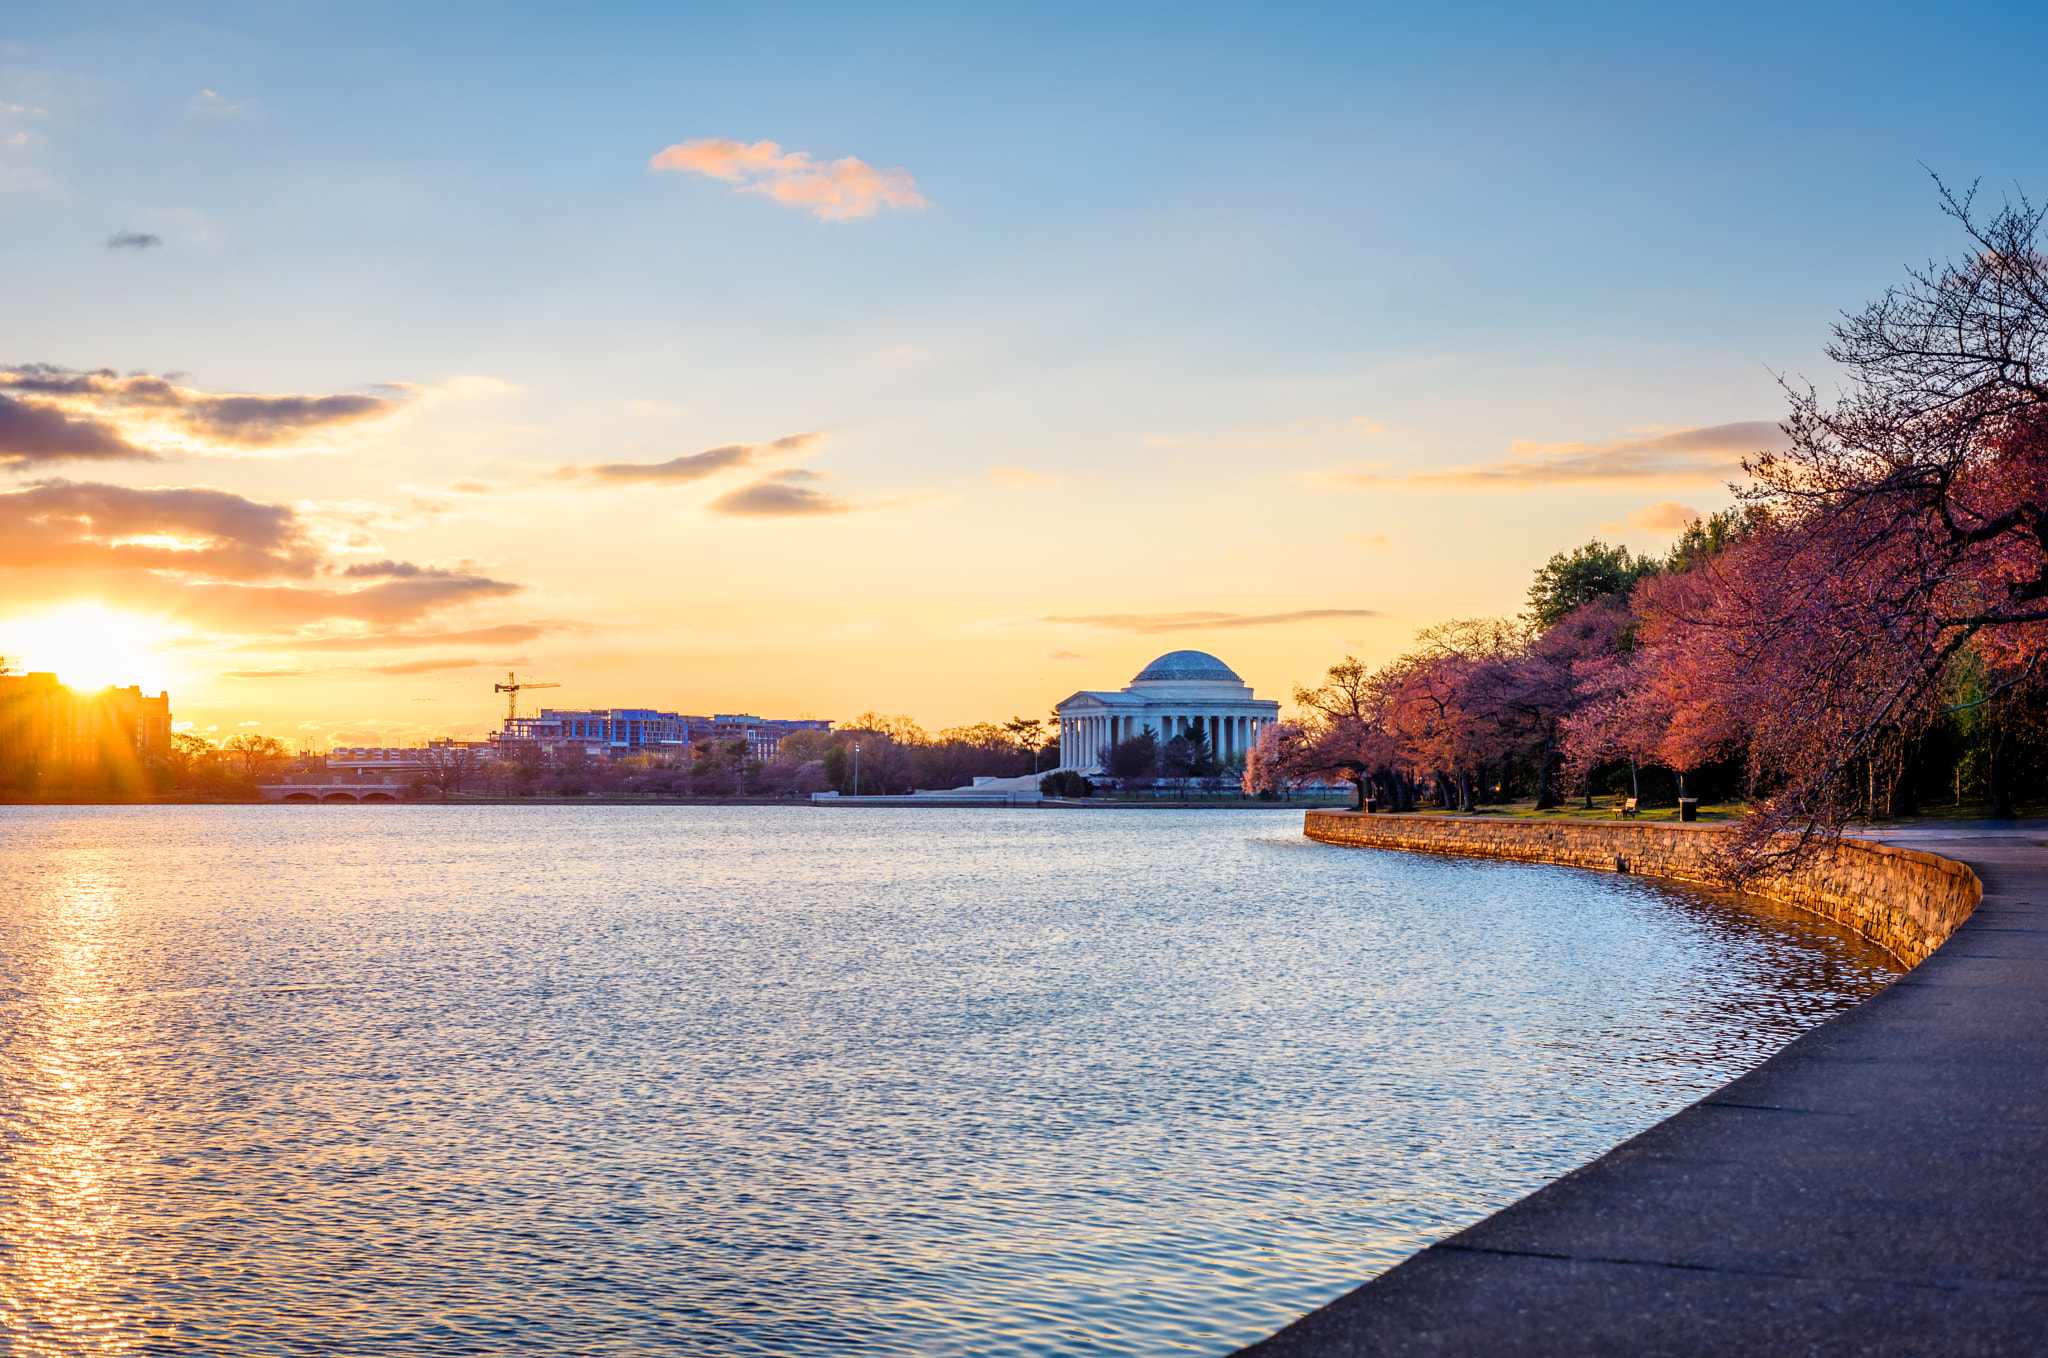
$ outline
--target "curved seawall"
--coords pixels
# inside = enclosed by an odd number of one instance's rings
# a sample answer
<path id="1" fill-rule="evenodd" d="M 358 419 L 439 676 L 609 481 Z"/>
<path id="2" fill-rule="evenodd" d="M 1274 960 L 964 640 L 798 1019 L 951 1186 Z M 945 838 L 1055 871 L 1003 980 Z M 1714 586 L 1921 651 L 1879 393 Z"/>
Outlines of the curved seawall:
<path id="1" fill-rule="evenodd" d="M 1714 839 L 1727 831 L 1715 826 L 1626 822 L 1551 821 L 1312 810 L 1305 813 L 1304 833 L 1311 839 L 1345 845 L 1528 861 L 1712 883 Z M 1768 875 L 1744 889 L 1801 908 L 1858 931 L 1911 967 L 1928 957 L 1974 910 L 1984 894 L 1981 882 L 1968 866 L 1923 851 L 1846 839 L 1794 872 Z"/>
<path id="2" fill-rule="evenodd" d="M 1254 1358 L 1351 1355 L 1956 1355 L 2048 1353 L 2048 1013 L 2048 826 L 1940 827 L 1896 834 L 1890 846 L 1849 842 L 1813 868 L 1767 884 L 1768 893 L 1858 928 L 1917 966 L 1884 991 L 1801 1036 L 1760 1066 L 1569 1175 L 1427 1249 L 1245 1351 Z M 1309 813 L 1308 834 L 1325 842 L 1506 858 L 1704 879 L 1713 827 Z"/>

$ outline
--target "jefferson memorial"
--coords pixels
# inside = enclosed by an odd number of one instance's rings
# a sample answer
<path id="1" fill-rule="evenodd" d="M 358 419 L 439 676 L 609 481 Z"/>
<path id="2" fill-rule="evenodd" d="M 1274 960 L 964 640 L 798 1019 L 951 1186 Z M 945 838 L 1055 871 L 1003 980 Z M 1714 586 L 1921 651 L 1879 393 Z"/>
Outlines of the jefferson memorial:
<path id="1" fill-rule="evenodd" d="M 1111 747 L 1151 729 L 1161 742 L 1199 727 L 1219 761 L 1241 759 L 1255 741 L 1261 727 L 1278 719 L 1279 702 L 1254 698 L 1252 691 L 1222 660 L 1201 651 L 1183 650 L 1163 655 L 1149 664 L 1121 691 L 1079 691 L 1055 706 L 1060 722 L 1061 768 L 1085 774 L 1099 772 Z"/>

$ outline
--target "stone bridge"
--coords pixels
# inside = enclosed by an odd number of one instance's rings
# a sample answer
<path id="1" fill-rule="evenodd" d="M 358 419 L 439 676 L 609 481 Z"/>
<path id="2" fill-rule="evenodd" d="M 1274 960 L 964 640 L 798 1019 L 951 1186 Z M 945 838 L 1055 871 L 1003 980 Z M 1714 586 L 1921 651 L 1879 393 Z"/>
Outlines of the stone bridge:
<path id="1" fill-rule="evenodd" d="M 261 785 L 261 791 L 267 801 L 301 804 L 328 803 L 395 803 L 409 800 L 407 784 L 375 779 L 330 778 Z"/>

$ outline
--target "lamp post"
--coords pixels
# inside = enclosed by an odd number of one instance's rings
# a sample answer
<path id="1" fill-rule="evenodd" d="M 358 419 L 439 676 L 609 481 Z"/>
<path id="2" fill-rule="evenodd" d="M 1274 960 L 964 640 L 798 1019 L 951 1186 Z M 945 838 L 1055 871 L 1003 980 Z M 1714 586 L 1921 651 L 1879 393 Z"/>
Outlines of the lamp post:
<path id="1" fill-rule="evenodd" d="M 853 796 L 858 798 L 858 767 L 860 750 L 860 746 L 857 741 L 854 745 L 854 753 L 855 757 L 854 766 L 854 775 Z"/>

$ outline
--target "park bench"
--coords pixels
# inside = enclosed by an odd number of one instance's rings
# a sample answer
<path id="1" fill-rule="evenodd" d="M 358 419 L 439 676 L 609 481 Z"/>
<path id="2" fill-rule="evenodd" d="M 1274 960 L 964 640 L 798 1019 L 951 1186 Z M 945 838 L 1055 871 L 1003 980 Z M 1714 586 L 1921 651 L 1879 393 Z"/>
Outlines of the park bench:
<path id="1" fill-rule="evenodd" d="M 1621 802 L 1621 813 L 1624 819 L 1638 815 L 1638 797 L 1628 797 Z"/>

